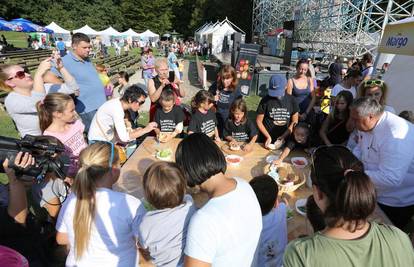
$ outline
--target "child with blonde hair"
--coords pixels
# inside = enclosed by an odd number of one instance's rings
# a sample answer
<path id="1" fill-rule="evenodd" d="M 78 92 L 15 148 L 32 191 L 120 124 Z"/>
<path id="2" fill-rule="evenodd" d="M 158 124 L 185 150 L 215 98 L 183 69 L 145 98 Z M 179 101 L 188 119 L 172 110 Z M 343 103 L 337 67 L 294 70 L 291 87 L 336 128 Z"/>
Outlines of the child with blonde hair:
<path id="1" fill-rule="evenodd" d="M 120 172 L 120 166 L 117 148 L 111 143 L 101 141 L 93 144 L 82 151 L 80 155 L 80 169 L 72 187 L 72 193 L 64 203 L 58 218 L 56 227 L 57 233 L 56 239 L 58 244 L 69 245 L 69 252 L 66 262 L 66 266 L 121 266 L 130 267 L 137 266 L 138 256 L 133 235 L 133 221 L 142 202 L 130 195 L 112 190 L 113 184 L 117 182 Z"/>

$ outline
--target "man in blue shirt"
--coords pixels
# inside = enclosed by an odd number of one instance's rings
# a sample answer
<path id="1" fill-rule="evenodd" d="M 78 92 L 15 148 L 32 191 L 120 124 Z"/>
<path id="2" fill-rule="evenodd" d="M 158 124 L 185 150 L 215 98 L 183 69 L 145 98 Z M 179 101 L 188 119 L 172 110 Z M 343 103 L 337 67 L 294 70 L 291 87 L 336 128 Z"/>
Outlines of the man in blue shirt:
<path id="1" fill-rule="evenodd" d="M 64 57 L 66 54 L 66 46 L 62 39 L 63 38 L 58 38 L 58 41 L 56 42 L 56 46 L 59 51 L 61 57 Z"/>
<path id="2" fill-rule="evenodd" d="M 80 93 L 75 102 L 76 106 L 76 110 L 80 116 L 85 126 L 85 132 L 88 132 L 92 120 L 97 110 L 106 100 L 103 85 L 93 64 L 88 58 L 91 48 L 90 40 L 88 36 L 82 33 L 75 33 L 72 37 L 72 51 L 67 53 L 62 59 L 65 67 L 75 79 L 79 87 Z M 54 69 L 53 71 L 60 76 L 60 74 Z"/>

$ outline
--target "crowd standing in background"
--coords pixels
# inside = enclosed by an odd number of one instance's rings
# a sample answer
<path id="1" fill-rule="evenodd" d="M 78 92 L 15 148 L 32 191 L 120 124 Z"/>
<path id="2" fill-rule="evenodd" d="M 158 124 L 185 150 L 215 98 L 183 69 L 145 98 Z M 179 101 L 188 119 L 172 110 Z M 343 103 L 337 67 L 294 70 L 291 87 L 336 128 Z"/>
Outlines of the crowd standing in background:
<path id="1" fill-rule="evenodd" d="M 389 89 L 385 81 L 375 78 L 372 55 L 365 54 L 360 61 L 349 60 L 346 70 L 338 57 L 328 68 L 329 77 L 320 82 L 316 82 L 316 69 L 311 60 L 302 59 L 297 62 L 294 75 L 289 79 L 280 73 L 270 77 L 267 94 L 258 103 L 255 117 L 250 116 L 247 101 L 240 91 L 236 71 L 232 66 L 223 65 L 209 90 L 198 90 L 192 99 L 190 109 L 182 99 L 187 93 L 183 84 L 184 68 L 179 58 L 195 55 L 206 56 L 211 54 L 210 44 L 191 41 L 158 42 L 157 46 L 166 56 L 155 59 L 152 42 L 112 39 L 117 55 L 136 46 L 141 48 L 141 64 L 145 87 L 131 83 L 127 70 L 117 73 L 118 87 L 113 87 L 106 65 L 92 64 L 95 48 L 105 56 L 106 41 L 76 33 L 72 35 L 72 48 L 68 51 L 60 38 L 56 45 L 58 50 L 49 58 L 42 61 L 33 77 L 19 65 L 0 65 L 0 88 L 8 92 L 4 105 L 21 135 L 46 135 L 65 147 L 63 154 L 69 159 L 67 176 L 60 180 L 55 172 L 48 171 L 42 181 L 31 184 L 33 204 L 44 209 L 49 228 L 49 243 L 67 246 L 66 266 L 196 266 L 376 266 L 414 266 L 414 252 L 408 236 L 403 231 L 414 215 L 414 129 L 412 111 L 404 111 L 397 117 L 394 109 L 385 104 Z M 289 208 L 279 196 L 278 184 L 268 175 L 255 176 L 249 183 L 241 177 L 227 177 L 227 161 L 219 146 L 223 140 L 249 153 L 256 142 L 264 143 L 264 147 L 278 146 L 282 152 L 271 164 L 278 166 L 295 150 L 303 150 L 311 159 L 312 196 L 308 200 L 307 216 L 316 233 L 288 242 L 286 214 Z M 50 256 L 44 245 L 32 246 L 47 229 L 34 225 L 24 185 L 11 165 L 26 168 L 34 164 L 33 155 L 21 152 L 13 159 L 3 161 L 3 167 L 9 179 L 9 187 L 2 192 L 0 244 L 12 248 L 25 257 L 32 266 L 46 266 Z M 175 138 L 183 138 L 173 156 L 175 162 L 154 162 L 143 174 L 142 185 L 144 198 L 140 200 L 128 194 L 114 191 L 112 187 L 119 179 L 121 166 L 147 135 L 155 135 L 158 142 L 168 142 Z M 368 219 L 378 204 L 395 226 L 383 225 Z M 151 103 L 147 125 L 137 125 L 137 117 L 148 96 Z M 207 195 L 207 202 L 198 210 L 190 192 L 201 191 Z M 330 92 L 325 99 L 320 99 L 325 90 Z M 12 253 L 0 245 L 0 250 Z M 321 110 L 324 101 L 327 109 Z"/>

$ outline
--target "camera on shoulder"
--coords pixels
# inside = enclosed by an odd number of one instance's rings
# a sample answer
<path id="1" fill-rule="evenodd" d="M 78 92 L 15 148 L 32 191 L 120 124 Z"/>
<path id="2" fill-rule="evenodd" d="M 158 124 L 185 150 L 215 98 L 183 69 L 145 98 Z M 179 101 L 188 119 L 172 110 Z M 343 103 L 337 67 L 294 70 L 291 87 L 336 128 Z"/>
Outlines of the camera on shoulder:
<path id="1" fill-rule="evenodd" d="M 2 165 L 3 161 L 7 158 L 9 159 L 10 168 L 14 169 L 18 179 L 29 181 L 35 180 L 40 181 L 44 179 L 46 173 L 53 172 L 61 179 L 65 179 L 70 162 L 69 157 L 63 154 L 65 147 L 57 138 L 50 136 L 37 136 L 27 135 L 22 139 L 17 139 L 8 137 L 0 136 L 0 172 L 4 174 L 4 169 Z M 35 164 L 23 169 L 14 165 L 15 156 L 20 152 L 26 152 L 31 154 L 35 159 Z"/>

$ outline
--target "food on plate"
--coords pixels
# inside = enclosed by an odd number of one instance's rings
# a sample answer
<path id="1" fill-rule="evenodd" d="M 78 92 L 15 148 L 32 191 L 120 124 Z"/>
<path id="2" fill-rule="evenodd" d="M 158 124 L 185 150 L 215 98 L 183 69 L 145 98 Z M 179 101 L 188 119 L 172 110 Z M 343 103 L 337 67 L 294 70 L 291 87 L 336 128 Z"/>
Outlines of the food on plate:
<path id="1" fill-rule="evenodd" d="M 298 168 L 303 168 L 308 165 L 308 162 L 306 158 L 302 157 L 295 157 L 291 158 L 291 161 L 294 166 Z"/>
<path id="2" fill-rule="evenodd" d="M 239 158 L 233 157 L 235 158 L 231 157 L 228 157 L 226 158 L 227 162 L 232 163 L 240 163 L 241 161 L 241 159 Z"/>
<path id="3" fill-rule="evenodd" d="M 288 221 L 289 220 L 292 218 L 293 218 L 294 213 L 292 209 L 288 208 L 287 211 L 286 216 Z"/>
<path id="4" fill-rule="evenodd" d="M 236 143 L 237 144 L 230 144 L 230 150 L 237 151 L 238 151 L 242 148 L 241 147 L 240 145 Z"/>
<path id="5" fill-rule="evenodd" d="M 282 180 L 286 179 L 288 175 L 288 171 L 287 169 L 283 167 L 279 167 L 278 169 L 277 167 L 277 171 L 279 175 L 279 176 L 281 179 Z"/>
<path id="6" fill-rule="evenodd" d="M 282 184 L 286 184 L 290 183 L 295 184 L 299 183 L 299 177 L 293 173 L 289 173 L 289 172 L 286 168 L 282 167 L 278 167 L 277 170 L 278 176 L 279 174 L 279 182 Z"/>
<path id="7" fill-rule="evenodd" d="M 236 166 L 239 165 L 243 158 L 237 155 L 227 155 L 225 158 L 227 163 L 230 165 Z"/>
<path id="8" fill-rule="evenodd" d="M 307 209 L 306 210 L 306 206 L 298 206 L 298 208 L 297 206 L 298 210 L 302 212 L 302 213 L 306 213 Z"/>
<path id="9" fill-rule="evenodd" d="M 160 132 L 159 136 L 158 137 L 159 141 L 162 142 L 166 142 L 166 141 L 168 137 L 168 133 Z"/>
<path id="10" fill-rule="evenodd" d="M 157 158 L 163 160 L 169 160 L 172 155 L 172 150 L 170 149 L 162 149 L 158 151 L 156 155 Z"/>
<path id="11" fill-rule="evenodd" d="M 306 162 L 302 160 L 294 160 L 293 163 L 297 165 L 306 165 Z"/>

